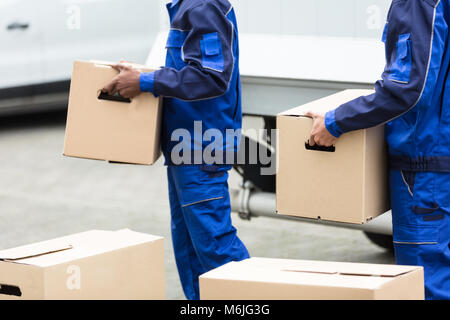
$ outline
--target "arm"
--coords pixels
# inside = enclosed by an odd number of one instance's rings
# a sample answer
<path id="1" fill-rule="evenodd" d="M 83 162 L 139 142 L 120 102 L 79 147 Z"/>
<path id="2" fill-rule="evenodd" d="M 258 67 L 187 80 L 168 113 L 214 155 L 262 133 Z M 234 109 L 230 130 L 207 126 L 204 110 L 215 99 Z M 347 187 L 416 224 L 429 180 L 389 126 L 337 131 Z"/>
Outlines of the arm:
<path id="1" fill-rule="evenodd" d="M 151 92 L 158 95 L 186 100 L 208 99 L 220 96 L 226 93 L 232 74 L 234 65 L 233 44 L 233 26 L 222 11 L 215 5 L 209 1 L 191 9 L 188 13 L 188 19 L 192 29 L 187 36 L 182 49 L 185 63 L 188 63 L 181 71 L 173 68 L 163 68 L 155 72 L 141 74 L 140 83 L 141 91 Z"/>
<path id="2" fill-rule="evenodd" d="M 412 109 L 422 100 L 430 100 L 436 84 L 447 40 L 447 26 L 442 14 L 442 2 L 434 1 L 438 4 L 434 8 L 429 1 L 405 1 L 393 3 L 388 18 L 386 48 L 387 64 L 381 80 L 375 84 L 376 93 L 365 97 L 361 97 L 349 102 L 330 112 L 325 115 L 325 124 L 327 129 L 335 138 L 347 132 L 372 127 L 392 120 L 406 113 Z"/>

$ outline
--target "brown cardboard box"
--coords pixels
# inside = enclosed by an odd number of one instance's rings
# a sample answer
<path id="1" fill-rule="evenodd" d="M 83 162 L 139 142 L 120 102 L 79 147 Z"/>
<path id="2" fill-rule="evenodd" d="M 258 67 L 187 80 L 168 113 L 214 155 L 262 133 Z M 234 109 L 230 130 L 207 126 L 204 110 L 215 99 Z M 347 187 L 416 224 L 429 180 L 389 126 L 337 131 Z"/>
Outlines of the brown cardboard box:
<path id="1" fill-rule="evenodd" d="M 111 231 L 99 231 L 95 230 L 7 250 L 0 251 L 0 299 L 50 300 L 107 299 L 121 300 L 126 299 L 165 299 L 165 285 L 163 247 L 163 238 L 135 232 L 129 230 Z"/>
<path id="2" fill-rule="evenodd" d="M 109 83 L 119 73 L 106 62 L 92 62 L 76 61 L 74 65 L 71 84 L 64 150 L 64 155 L 74 157 L 102 160 L 125 163 L 150 165 L 156 162 L 160 155 L 160 129 L 162 111 L 161 100 L 156 98 L 151 93 L 142 93 L 129 102 L 121 102 L 101 99 L 101 89 Z M 130 66 L 144 72 L 152 71 L 142 66 L 132 65 Z"/>
<path id="3" fill-rule="evenodd" d="M 303 116 L 307 110 L 326 112 L 360 96 L 372 94 L 372 90 L 347 90 L 281 113 L 277 117 L 277 127 L 279 131 L 278 151 L 277 198 L 277 213 L 285 215 L 350 223 L 362 224 L 390 210 L 389 198 L 387 158 L 387 151 L 384 135 L 384 126 L 380 126 L 366 130 L 360 130 L 342 135 L 337 141 L 334 152 L 308 150 L 306 143 L 309 139 L 313 123 L 313 119 Z"/>
<path id="4" fill-rule="evenodd" d="M 286 260 L 259 258 L 253 258 L 240 262 L 233 262 L 200 276 L 200 292 L 202 300 L 424 300 L 424 279 L 422 267 L 331 262 Z"/>

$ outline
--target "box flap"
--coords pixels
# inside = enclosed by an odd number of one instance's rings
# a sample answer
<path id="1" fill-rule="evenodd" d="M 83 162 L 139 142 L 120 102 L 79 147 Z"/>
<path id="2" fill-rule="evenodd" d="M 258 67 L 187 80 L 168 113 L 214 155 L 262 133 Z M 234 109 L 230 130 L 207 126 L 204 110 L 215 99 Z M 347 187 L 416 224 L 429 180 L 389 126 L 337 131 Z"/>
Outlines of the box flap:
<path id="1" fill-rule="evenodd" d="M 305 113 L 309 111 L 313 111 L 325 113 L 329 111 L 337 108 L 341 105 L 345 103 L 355 99 L 361 96 L 366 96 L 374 93 L 374 90 L 353 89 L 349 89 L 337 93 L 311 102 L 283 112 L 278 115 L 281 116 L 293 116 L 295 117 L 304 116 Z"/>
<path id="2" fill-rule="evenodd" d="M 314 270 L 308 270 L 303 268 L 295 269 L 284 269 L 280 271 L 287 272 L 309 273 L 318 274 L 330 274 L 348 276 L 355 276 L 378 277 L 396 277 L 408 273 L 413 270 L 407 269 L 398 270 L 388 269 L 380 269 L 374 268 L 370 269 L 359 269 L 349 268 L 345 268 L 333 270 L 326 270 L 328 269 L 321 270 L 321 268 Z"/>
<path id="3" fill-rule="evenodd" d="M 0 259 L 6 262 L 10 262 L 43 267 L 51 266 L 108 252 L 140 244 L 161 240 L 164 238 L 136 232 L 126 229 L 122 230 L 112 231 L 93 230 L 25 246 L 7 250 L 0 252 Z"/>
<path id="4" fill-rule="evenodd" d="M 280 271 L 291 272 L 316 273 L 323 274 L 331 274 L 355 276 L 382 277 L 396 277 L 414 270 L 418 267 L 392 265 L 374 264 L 358 263 L 336 262 L 310 261 L 299 261 L 287 260 L 282 264 L 282 260 L 278 262 Z M 260 261 L 255 261 L 256 264 L 264 263 L 265 258 Z"/>
<path id="5" fill-rule="evenodd" d="M 123 64 L 122 65 L 133 67 L 131 68 L 139 70 L 141 71 L 150 72 L 154 71 L 154 69 L 152 69 L 144 65 L 139 64 L 130 62 L 123 62 L 119 64 Z M 118 62 L 111 62 L 99 60 L 91 60 L 88 62 L 92 63 L 97 66 L 103 66 L 110 67 L 120 63 Z M 78 60 L 78 61 L 83 62 L 85 61 Z"/>
<path id="6" fill-rule="evenodd" d="M 66 250 L 72 249 L 72 246 L 66 243 L 38 243 L 36 244 L 28 245 L 10 249 L 0 251 L 0 260 L 7 261 L 16 261 L 24 259 L 50 254 Z"/>
<path id="7" fill-rule="evenodd" d="M 326 286 L 371 289 L 378 288 L 391 281 L 396 277 L 416 270 L 418 267 L 390 265 L 382 265 L 351 263 L 312 261 L 290 260 L 259 258 L 252 258 L 241 262 L 233 262 L 212 271 L 202 276 L 204 278 L 244 281 L 276 283 L 280 284 Z"/>

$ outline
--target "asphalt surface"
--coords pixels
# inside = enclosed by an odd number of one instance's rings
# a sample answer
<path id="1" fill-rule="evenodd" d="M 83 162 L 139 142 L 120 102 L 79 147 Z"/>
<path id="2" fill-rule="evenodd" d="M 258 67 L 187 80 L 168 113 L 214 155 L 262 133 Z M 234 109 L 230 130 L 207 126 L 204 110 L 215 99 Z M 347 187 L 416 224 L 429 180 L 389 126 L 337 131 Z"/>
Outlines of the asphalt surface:
<path id="1" fill-rule="evenodd" d="M 149 167 L 112 164 L 104 162 L 62 157 L 65 123 L 65 111 L 29 115 L 0 117 L 0 249 L 3 249 L 93 229 L 113 230 L 125 228 L 165 237 L 165 251 L 167 299 L 184 299 L 175 264 L 170 235 L 170 217 L 165 169 L 161 160 L 156 165 Z M 243 221 L 233 214 L 233 221 L 252 256 L 297 259 L 379 263 L 395 263 L 392 253 L 373 244 L 359 231 L 312 224 L 263 218 L 256 218 L 249 221 Z M 237 174 L 232 174 L 231 187 L 240 182 Z M 245 122 L 249 127 L 255 123 L 251 119 Z"/>

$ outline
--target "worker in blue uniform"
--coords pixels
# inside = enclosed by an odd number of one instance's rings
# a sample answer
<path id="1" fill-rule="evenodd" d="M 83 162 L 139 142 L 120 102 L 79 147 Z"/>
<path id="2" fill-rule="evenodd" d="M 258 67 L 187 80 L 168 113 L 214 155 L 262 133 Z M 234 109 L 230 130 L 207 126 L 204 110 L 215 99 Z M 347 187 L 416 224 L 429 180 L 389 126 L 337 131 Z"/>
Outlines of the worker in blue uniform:
<path id="1" fill-rule="evenodd" d="M 310 139 L 310 143 L 326 146 L 332 146 L 338 137 L 347 132 L 371 127 L 386 123 L 386 136 L 389 148 L 391 198 L 393 218 L 393 234 L 396 259 L 398 264 L 423 266 L 425 275 L 425 293 L 427 299 L 450 299 L 450 90 L 449 68 L 450 58 L 449 37 L 450 11 L 450 0 L 416 0 L 400 1 L 394 0 L 391 5 L 383 37 L 385 43 L 387 63 L 381 80 L 375 84 L 376 93 L 368 96 L 361 97 L 325 114 L 310 112 L 315 121 Z"/>
<path id="2" fill-rule="evenodd" d="M 199 299 L 199 275 L 232 261 L 240 261 L 250 257 L 247 249 L 238 237 L 231 220 L 231 208 L 227 181 L 228 173 L 236 157 L 240 141 L 240 131 L 242 120 L 239 63 L 238 31 L 234 9 L 227 0 L 174 0 L 167 4 L 171 25 L 166 46 L 167 51 L 166 66 L 154 72 L 142 73 L 123 65 L 115 66 L 121 73 L 103 90 L 111 94 L 117 93 L 130 99 L 142 92 L 150 92 L 163 98 L 162 150 L 166 160 L 171 211 L 173 247 L 180 278 L 187 299 Z M 203 157 L 207 150 L 212 157 Z M 215 140 L 214 147 L 211 151 L 211 140 Z"/>

